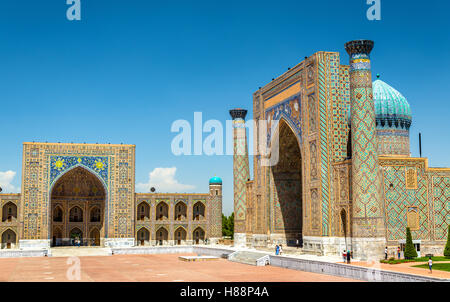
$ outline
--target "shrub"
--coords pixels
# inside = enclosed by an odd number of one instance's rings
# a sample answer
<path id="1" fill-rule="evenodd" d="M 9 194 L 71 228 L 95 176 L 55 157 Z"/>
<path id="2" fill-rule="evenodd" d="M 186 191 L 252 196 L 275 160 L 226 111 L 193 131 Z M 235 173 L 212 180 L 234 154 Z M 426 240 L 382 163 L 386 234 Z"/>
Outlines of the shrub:
<path id="1" fill-rule="evenodd" d="M 414 246 L 412 239 L 411 232 L 409 227 L 407 227 L 406 230 L 406 242 L 405 251 L 404 253 L 405 259 L 412 259 L 417 257 L 417 253 Z"/>
<path id="2" fill-rule="evenodd" d="M 446 245 L 444 251 L 444 256 L 448 258 L 450 258 L 450 224 L 448 227 L 448 236 Z"/>

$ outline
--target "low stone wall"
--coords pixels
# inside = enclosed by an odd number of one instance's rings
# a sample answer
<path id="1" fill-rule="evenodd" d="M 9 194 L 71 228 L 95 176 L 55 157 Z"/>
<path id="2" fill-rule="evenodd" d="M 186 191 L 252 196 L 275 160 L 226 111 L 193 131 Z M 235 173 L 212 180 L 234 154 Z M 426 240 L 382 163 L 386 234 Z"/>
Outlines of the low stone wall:
<path id="1" fill-rule="evenodd" d="M 125 248 L 127 247 L 121 248 L 111 248 L 112 253 L 115 254 L 167 254 L 190 253 L 197 253 L 193 250 L 193 246 L 159 246 L 157 247 L 135 247 Z"/>
<path id="2" fill-rule="evenodd" d="M 48 255 L 48 250 L 41 250 L 43 249 L 37 250 L 22 250 L 16 249 L 18 250 L 0 250 L 0 258 L 8 258 L 27 257 L 43 257 L 47 255 Z"/>
<path id="3" fill-rule="evenodd" d="M 220 248 L 201 246 L 193 246 L 193 252 L 197 253 L 198 254 L 211 256 L 222 257 L 227 256 L 234 252 L 235 252 L 235 250 L 231 248 Z"/>
<path id="4" fill-rule="evenodd" d="M 343 264 L 293 258 L 284 256 L 274 256 L 270 255 L 270 265 L 291 269 L 315 273 L 325 274 L 359 280 L 369 281 L 390 282 L 423 282 L 450 281 L 450 279 L 445 279 L 422 276 L 389 271 L 379 269 L 347 265 Z"/>

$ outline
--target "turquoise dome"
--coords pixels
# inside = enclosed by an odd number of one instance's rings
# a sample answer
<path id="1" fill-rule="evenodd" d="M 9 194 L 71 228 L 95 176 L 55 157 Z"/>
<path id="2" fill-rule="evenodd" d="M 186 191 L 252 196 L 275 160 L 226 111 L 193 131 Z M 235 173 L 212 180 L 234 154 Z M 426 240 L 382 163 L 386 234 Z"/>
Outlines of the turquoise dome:
<path id="1" fill-rule="evenodd" d="M 373 90 L 373 98 L 375 107 L 376 121 L 377 128 L 390 128 L 409 129 L 412 121 L 412 118 L 410 106 L 406 99 L 402 94 L 392 87 L 379 79 L 379 75 L 376 75 L 378 79 L 374 81 L 372 86 Z"/>
<path id="2" fill-rule="evenodd" d="M 215 176 L 213 177 L 209 180 L 209 184 L 220 184 L 221 186 L 222 182 L 222 179 L 219 177 Z"/>

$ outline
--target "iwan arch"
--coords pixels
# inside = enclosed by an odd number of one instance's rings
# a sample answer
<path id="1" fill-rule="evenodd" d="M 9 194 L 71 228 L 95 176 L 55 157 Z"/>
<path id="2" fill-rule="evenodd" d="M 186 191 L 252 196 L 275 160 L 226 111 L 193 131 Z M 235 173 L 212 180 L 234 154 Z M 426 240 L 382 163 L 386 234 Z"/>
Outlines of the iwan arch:
<path id="1" fill-rule="evenodd" d="M 267 120 L 268 143 L 273 141 L 271 125 L 278 122 L 279 144 L 279 162 L 274 166 L 264 166 L 265 156 L 258 153 L 260 140 L 255 140 L 254 173 L 252 181 L 249 174 L 249 160 L 247 155 L 234 155 L 234 198 L 236 243 L 255 247 L 282 244 L 302 247 L 305 252 L 340 255 L 344 249 L 352 251 L 356 258 L 383 257 L 385 245 L 391 254 L 399 246 L 404 246 L 406 226 L 410 226 L 415 245 L 422 253 L 442 254 L 450 221 L 450 168 L 429 168 L 427 158 L 410 157 L 409 133 L 412 117 L 410 106 L 399 92 L 379 79 L 372 81 L 370 54 L 374 43 L 367 40 L 355 40 L 344 45 L 350 57 L 350 65 L 341 65 L 339 52 L 320 51 L 307 58 L 253 94 L 253 120 Z M 242 109 L 233 109 L 230 113 L 234 121 L 235 150 L 248 148 L 245 133 L 241 131 L 247 111 Z M 253 137 L 259 138 L 261 129 L 255 128 Z"/>
<path id="2" fill-rule="evenodd" d="M 197 244 L 217 241 L 221 236 L 222 194 L 222 180 L 216 176 L 210 179 L 208 193 L 135 193 L 135 145 L 90 144 L 31 143 L 23 143 L 22 181 L 22 194 L 0 194 L 0 211 L 4 218 L 0 223 L 0 233 L 2 237 L 2 249 L 47 249 L 53 246 L 75 245 L 77 238 L 82 246 L 128 247 L 138 245 L 154 246 L 159 245 Z"/>

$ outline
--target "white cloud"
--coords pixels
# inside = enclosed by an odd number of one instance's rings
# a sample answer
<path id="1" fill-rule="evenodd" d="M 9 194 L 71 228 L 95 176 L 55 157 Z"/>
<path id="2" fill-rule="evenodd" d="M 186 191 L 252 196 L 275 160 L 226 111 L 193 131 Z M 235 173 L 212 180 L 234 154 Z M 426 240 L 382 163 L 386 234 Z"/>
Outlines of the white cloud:
<path id="1" fill-rule="evenodd" d="M 175 178 L 177 168 L 175 167 L 169 168 L 156 168 L 151 172 L 149 174 L 149 181 L 146 183 L 136 183 L 136 191 L 145 193 L 150 192 L 150 187 L 155 187 L 157 193 L 164 193 L 187 192 L 194 189 L 196 186 L 186 184 L 182 184 L 178 182 Z"/>
<path id="2" fill-rule="evenodd" d="M 13 180 L 16 174 L 16 172 L 9 170 L 10 171 L 2 172 L 0 170 L 0 186 L 2 189 L 3 190 L 2 193 L 17 193 L 19 190 L 19 188 L 16 188 L 12 183 Z"/>

